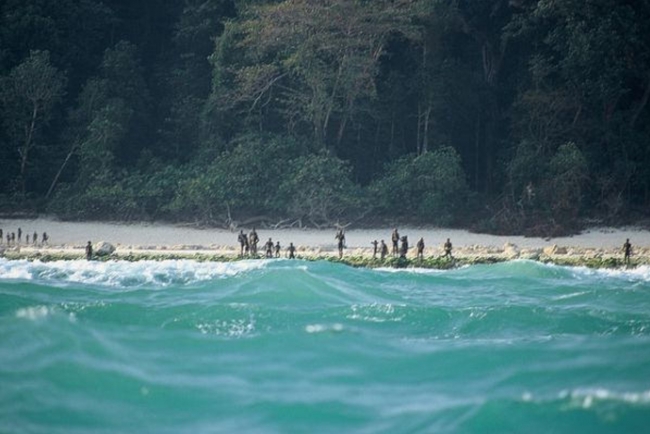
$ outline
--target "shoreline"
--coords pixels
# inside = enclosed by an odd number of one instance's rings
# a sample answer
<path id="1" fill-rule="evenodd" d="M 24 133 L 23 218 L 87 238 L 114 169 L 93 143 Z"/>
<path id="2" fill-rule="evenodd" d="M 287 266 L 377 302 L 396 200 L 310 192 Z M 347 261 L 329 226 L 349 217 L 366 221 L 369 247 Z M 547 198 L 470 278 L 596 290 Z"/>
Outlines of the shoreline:
<path id="1" fill-rule="evenodd" d="M 407 235 L 411 246 L 406 260 L 389 257 L 384 261 L 373 259 L 372 240 L 384 240 L 389 244 L 392 228 L 381 229 L 350 229 L 346 231 L 346 246 L 343 259 L 339 261 L 334 230 L 294 229 L 257 229 L 261 247 L 270 237 L 274 242 L 280 240 L 282 247 L 282 257 L 286 257 L 286 248 L 291 241 L 296 247 L 296 257 L 308 260 L 323 260 L 342 263 L 353 266 L 378 267 L 384 266 L 438 268 L 524 259 L 556 264 L 608 268 L 624 266 L 622 248 L 625 239 L 629 238 L 633 246 L 630 266 L 650 265 L 650 231 L 633 227 L 615 228 L 592 228 L 572 237 L 546 238 L 476 234 L 465 230 L 441 228 L 398 228 L 401 235 Z M 219 229 L 202 229 L 183 226 L 148 223 L 124 224 L 89 222 L 62 222 L 46 218 L 0 220 L 5 237 L 0 245 L 0 257 L 12 260 L 32 260 L 85 259 L 84 247 L 90 239 L 95 245 L 101 241 L 110 243 L 116 248 L 114 253 L 98 260 L 145 260 L 188 259 L 225 262 L 249 258 L 239 258 L 238 232 Z M 15 232 L 18 227 L 23 229 L 22 244 L 7 247 L 6 236 L 8 231 Z M 47 232 L 50 240 L 47 246 L 26 244 L 27 235 L 33 236 L 35 231 L 40 241 L 43 232 Z M 455 262 L 443 258 L 443 242 L 448 238 L 452 239 Z M 417 260 L 415 245 L 420 236 L 425 240 L 424 260 Z M 244 232 L 249 232 L 251 228 L 244 228 Z"/>

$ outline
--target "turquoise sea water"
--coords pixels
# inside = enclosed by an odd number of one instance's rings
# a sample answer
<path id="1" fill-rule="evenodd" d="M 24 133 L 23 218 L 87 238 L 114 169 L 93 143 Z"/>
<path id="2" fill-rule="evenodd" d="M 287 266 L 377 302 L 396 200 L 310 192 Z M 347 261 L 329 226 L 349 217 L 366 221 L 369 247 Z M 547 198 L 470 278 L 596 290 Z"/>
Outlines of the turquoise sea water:
<path id="1" fill-rule="evenodd" d="M 45 263 L 0 260 L 0 433 L 587 433 L 647 433 L 650 422 L 650 269 L 596 270 L 557 267 L 522 261 L 444 271 L 356 269 L 337 264 L 283 260 L 204 263 L 189 261 L 139 262 L 96 262 L 74 261 Z"/>

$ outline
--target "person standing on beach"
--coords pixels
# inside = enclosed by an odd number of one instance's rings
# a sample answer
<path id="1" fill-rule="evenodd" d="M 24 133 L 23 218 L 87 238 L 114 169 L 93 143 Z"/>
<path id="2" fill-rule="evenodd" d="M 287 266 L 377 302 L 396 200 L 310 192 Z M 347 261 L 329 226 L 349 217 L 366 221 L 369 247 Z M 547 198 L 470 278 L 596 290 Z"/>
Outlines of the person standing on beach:
<path id="1" fill-rule="evenodd" d="M 249 241 L 251 254 L 255 256 L 257 255 L 257 245 L 259 241 L 259 237 L 254 227 L 249 235 Z"/>
<path id="2" fill-rule="evenodd" d="M 33 244 L 36 245 L 37 245 L 38 233 L 35 231 L 34 230 L 33 237 Z"/>
<path id="3" fill-rule="evenodd" d="M 343 251 L 345 243 L 345 237 L 344 233 L 342 229 L 341 230 L 340 228 L 335 237 L 338 241 L 338 246 L 339 259 L 341 259 L 343 255 Z"/>
<path id="4" fill-rule="evenodd" d="M 295 252 L 296 248 L 294 246 L 292 242 L 290 242 L 290 244 L 287 250 L 288 250 L 288 258 L 291 259 L 295 259 Z"/>
<path id="5" fill-rule="evenodd" d="M 421 260 L 424 258 L 423 253 L 424 248 L 425 246 L 423 238 L 420 238 L 416 245 L 417 249 L 417 258 Z"/>
<path id="6" fill-rule="evenodd" d="M 373 259 L 377 259 L 376 258 L 378 247 L 378 242 L 379 241 L 375 240 L 370 243 L 373 245 Z"/>
<path id="7" fill-rule="evenodd" d="M 85 248 L 86 258 L 88 261 L 92 260 L 93 250 L 92 244 L 91 241 L 88 241 L 86 246 Z"/>
<path id="8" fill-rule="evenodd" d="M 401 239 L 402 245 L 401 243 L 400 257 L 405 259 L 408 252 L 408 241 L 407 236 L 402 236 Z"/>
<path id="9" fill-rule="evenodd" d="M 30 241 L 30 236 L 28 233 L 26 236 L 26 244 L 29 245 Z"/>
<path id="10" fill-rule="evenodd" d="M 22 239 L 22 230 L 19 226 L 17 233 L 18 235 L 17 239 L 18 237 L 18 244 L 20 244 Z"/>
<path id="11" fill-rule="evenodd" d="M 281 246 L 279 241 L 277 241 L 275 245 L 275 258 L 279 258 L 280 256 Z"/>
<path id="12" fill-rule="evenodd" d="M 42 239 L 42 245 L 44 245 L 48 244 L 49 237 L 46 232 L 43 232 Z"/>
<path id="13" fill-rule="evenodd" d="M 448 257 L 453 258 L 452 253 L 452 243 L 451 243 L 449 238 L 447 238 L 447 240 L 444 244 L 444 253 L 443 257 Z"/>
<path id="14" fill-rule="evenodd" d="M 238 236 L 238 241 L 240 244 L 240 256 L 243 257 L 244 255 L 244 250 L 248 251 L 248 248 L 245 249 L 248 243 L 248 240 L 246 234 L 242 231 L 244 230 L 240 230 L 240 232 Z"/>
<path id="15" fill-rule="evenodd" d="M 400 238 L 397 228 L 395 228 L 391 235 L 392 247 L 392 252 L 393 256 L 397 256 L 399 250 L 398 245 Z"/>
<path id="16" fill-rule="evenodd" d="M 0 244 L 3 244 L 4 241 L 3 236 L 3 231 L 0 227 Z"/>
<path id="17" fill-rule="evenodd" d="M 381 240 L 380 247 L 380 255 L 382 262 L 388 254 L 388 248 L 384 241 L 385 240 Z"/>
<path id="18" fill-rule="evenodd" d="M 630 263 L 631 248 L 632 248 L 631 244 L 628 238 L 624 244 L 623 246 L 624 256 L 624 263 L 627 265 L 631 264 Z"/>
<path id="19" fill-rule="evenodd" d="M 274 244 L 271 237 L 270 237 L 265 245 L 266 249 L 266 258 L 272 258 L 273 256 L 273 252 Z"/>

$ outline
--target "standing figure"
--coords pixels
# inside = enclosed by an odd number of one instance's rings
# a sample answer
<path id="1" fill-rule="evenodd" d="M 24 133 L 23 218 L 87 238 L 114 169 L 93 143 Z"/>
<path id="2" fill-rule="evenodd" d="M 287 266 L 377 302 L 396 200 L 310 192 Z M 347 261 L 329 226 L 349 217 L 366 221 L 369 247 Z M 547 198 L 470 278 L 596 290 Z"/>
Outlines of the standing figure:
<path id="1" fill-rule="evenodd" d="M 398 245 L 400 238 L 397 228 L 395 228 L 391 235 L 392 247 L 392 254 L 393 256 L 397 256 L 399 250 Z"/>
<path id="2" fill-rule="evenodd" d="M 38 234 L 36 231 L 34 231 L 33 236 L 33 244 L 35 245 L 37 244 Z"/>
<path id="3" fill-rule="evenodd" d="M 43 232 L 42 237 L 42 244 L 44 245 L 48 244 L 49 237 L 46 232 Z"/>
<path id="4" fill-rule="evenodd" d="M 420 238 L 416 245 L 417 247 L 417 258 L 421 260 L 424 258 L 423 253 L 425 245 L 424 242 L 423 238 Z"/>
<path id="5" fill-rule="evenodd" d="M 405 259 L 408 252 L 408 241 L 407 236 L 402 236 L 401 238 L 401 242 L 400 257 Z"/>
<path id="6" fill-rule="evenodd" d="M 248 251 L 248 246 L 247 248 L 248 243 L 248 239 L 246 235 L 243 231 L 244 230 L 240 230 L 240 232 L 238 236 L 238 241 L 240 244 L 240 256 L 243 257 L 244 255 L 245 250 Z"/>
<path id="7" fill-rule="evenodd" d="M 252 255 L 255 256 L 257 255 L 257 245 L 259 241 L 259 238 L 255 229 L 256 228 L 253 228 L 249 235 L 249 239 L 250 249 Z"/>
<path id="8" fill-rule="evenodd" d="M 30 236 L 28 233 L 26 236 L 26 244 L 29 244 L 30 242 Z"/>
<path id="9" fill-rule="evenodd" d="M 21 242 L 22 236 L 22 230 L 19 226 L 17 233 L 18 235 L 17 239 L 18 237 L 18 244 L 22 243 Z"/>
<path id="10" fill-rule="evenodd" d="M 270 237 L 265 245 L 266 249 L 266 258 L 272 258 L 273 256 L 273 252 L 274 244 L 271 238 Z"/>
<path id="11" fill-rule="evenodd" d="M 624 256 L 624 263 L 629 266 L 630 262 L 631 248 L 632 248 L 631 244 L 629 241 L 629 237 L 626 241 L 623 246 Z"/>
<path id="12" fill-rule="evenodd" d="M 288 253 L 288 258 L 291 259 L 295 259 L 295 252 L 296 248 L 294 246 L 292 242 L 290 242 L 290 244 L 288 248 L 287 247 Z"/>
<path id="13" fill-rule="evenodd" d="M 280 256 L 281 246 L 279 241 L 277 241 L 275 245 L 275 258 L 279 258 Z"/>
<path id="14" fill-rule="evenodd" d="M 449 238 L 447 238 L 447 240 L 444 244 L 444 257 L 448 257 L 453 258 L 452 253 L 452 243 L 451 243 Z"/>
<path id="15" fill-rule="evenodd" d="M 384 241 L 385 240 L 381 240 L 380 249 L 380 255 L 382 262 L 388 254 L 388 248 Z"/>
<path id="16" fill-rule="evenodd" d="M 88 241 L 86 246 L 85 248 L 86 258 L 88 261 L 92 260 L 93 251 L 93 247 L 92 246 L 91 241 Z"/>
<path id="17" fill-rule="evenodd" d="M 340 229 L 337 233 L 335 237 L 338 241 L 337 246 L 338 247 L 339 259 L 341 259 L 343 255 L 343 251 L 345 243 L 345 237 L 344 233 L 342 229 Z"/>
<path id="18" fill-rule="evenodd" d="M 0 244 L 3 244 L 4 241 L 3 236 L 3 231 L 0 227 Z"/>
<path id="19" fill-rule="evenodd" d="M 373 245 L 373 259 L 377 259 L 376 258 L 378 247 L 378 242 L 379 241 L 375 240 L 370 243 Z"/>

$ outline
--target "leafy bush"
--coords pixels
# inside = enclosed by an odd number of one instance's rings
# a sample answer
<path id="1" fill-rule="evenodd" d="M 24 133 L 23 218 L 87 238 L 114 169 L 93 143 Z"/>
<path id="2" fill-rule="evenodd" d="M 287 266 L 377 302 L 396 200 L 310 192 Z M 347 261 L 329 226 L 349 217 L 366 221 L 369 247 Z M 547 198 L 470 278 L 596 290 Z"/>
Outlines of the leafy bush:
<path id="1" fill-rule="evenodd" d="M 352 170 L 349 164 L 325 152 L 297 158 L 289 164 L 290 171 L 283 181 L 279 194 L 281 203 L 287 203 L 287 210 L 292 217 L 304 219 L 315 224 L 329 224 L 362 205 L 362 199 L 358 187 L 352 182 L 351 177 Z"/>
<path id="2" fill-rule="evenodd" d="M 394 162 L 387 167 L 386 175 L 377 182 L 371 186 L 371 193 L 375 201 L 375 209 L 384 216 L 410 217 L 423 222 L 442 225 L 450 224 L 459 216 L 467 202 L 469 195 L 469 190 L 461 164 L 460 157 L 453 147 L 440 147 L 432 152 L 417 156 L 406 156 Z"/>

